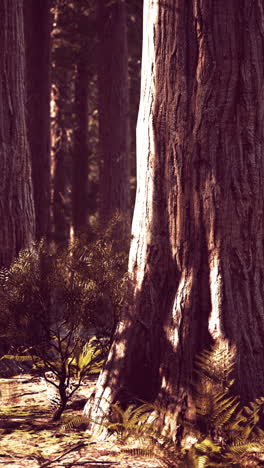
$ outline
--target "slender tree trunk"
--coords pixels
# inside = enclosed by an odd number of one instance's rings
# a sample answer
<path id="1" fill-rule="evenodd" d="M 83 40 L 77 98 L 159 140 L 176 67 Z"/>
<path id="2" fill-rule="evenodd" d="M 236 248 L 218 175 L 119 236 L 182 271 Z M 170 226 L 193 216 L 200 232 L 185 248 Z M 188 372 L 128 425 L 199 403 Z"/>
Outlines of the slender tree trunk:
<path id="1" fill-rule="evenodd" d="M 98 55 L 99 59 L 98 78 L 99 122 L 100 159 L 101 163 L 100 176 L 101 185 L 100 216 L 102 222 L 107 223 L 117 211 L 128 216 L 130 208 L 129 163 L 129 151 L 130 147 L 129 124 L 128 81 L 128 61 L 126 27 L 126 10 L 124 1 L 120 0 L 110 3 L 106 0 L 101 0 L 98 4 L 98 26 L 99 36 Z"/>
<path id="2" fill-rule="evenodd" d="M 25 28 L 26 50 L 26 66 L 27 104 L 27 117 L 28 137 L 31 155 L 36 219 L 36 236 L 37 240 L 43 237 L 47 237 L 50 230 L 50 122 L 50 32 L 51 34 L 50 0 L 25 0 L 24 5 Z"/>
<path id="3" fill-rule="evenodd" d="M 66 408 L 67 404 L 67 398 L 65 384 L 65 380 L 64 382 L 60 382 L 59 391 L 60 400 L 59 407 L 56 409 L 52 418 L 52 421 L 59 421 L 61 417 L 62 414 Z"/>
<path id="4" fill-rule="evenodd" d="M 194 355 L 214 340 L 225 340 L 236 348 L 236 389 L 244 401 L 264 394 L 263 352 L 264 342 L 264 297 L 263 288 L 264 266 L 263 246 L 264 168 L 263 156 L 264 150 L 264 70 L 263 66 L 264 46 L 264 10 L 262 2 L 230 1 L 173 0 L 163 1 L 146 0 L 144 11 L 144 28 L 141 100 L 137 132 L 138 185 L 133 224 L 129 267 L 131 282 L 131 299 L 120 323 L 106 366 L 99 379 L 94 407 L 86 407 L 98 421 L 102 410 L 108 412 L 111 402 L 119 400 L 126 404 L 132 398 L 140 398 L 152 401 L 162 401 L 175 415 L 188 407 Z M 164 425 L 176 433 L 176 418 L 167 417 Z"/>
<path id="5" fill-rule="evenodd" d="M 65 23 L 67 16 L 66 14 L 68 7 L 64 0 L 56 0 L 54 4 L 53 15 L 54 13 L 54 28 L 52 32 L 52 97 L 51 114 L 52 118 L 51 133 L 51 143 L 52 149 L 51 154 L 52 196 L 52 227 L 53 237 L 57 245 L 63 245 L 68 242 L 70 234 L 70 225 L 72 224 L 71 184 L 72 160 L 71 149 L 73 110 L 72 106 L 74 91 L 73 81 L 74 79 L 74 60 L 71 48 L 68 48 L 67 41 L 63 34 Z"/>
<path id="6" fill-rule="evenodd" d="M 12 261 L 22 248 L 28 247 L 34 239 L 35 233 L 35 218 L 33 202 L 30 157 L 26 131 L 25 110 L 25 50 L 23 20 L 23 0 L 1 0 L 0 5 L 0 175 L 1 179 L 0 208 L 0 265 L 9 266 Z"/>
<path id="7" fill-rule="evenodd" d="M 64 114 L 66 107 L 67 99 L 68 75 L 64 79 L 54 87 L 54 93 L 53 97 L 54 101 L 54 114 L 52 128 L 52 140 L 53 162 L 53 220 L 54 240 L 59 245 L 65 244 L 68 240 L 69 236 L 69 226 L 70 222 L 67 213 L 69 206 L 67 190 L 68 177 L 67 177 L 69 161 L 69 144 L 65 126 L 65 119 Z"/>
<path id="8" fill-rule="evenodd" d="M 88 210 L 87 190 L 88 178 L 88 147 L 87 143 L 88 131 L 88 79 L 87 66 L 85 57 L 81 57 L 77 65 L 75 84 L 75 127 L 74 131 L 73 166 L 72 199 L 72 212 L 74 233 L 76 234 L 82 232 L 85 228 L 87 224 Z"/>

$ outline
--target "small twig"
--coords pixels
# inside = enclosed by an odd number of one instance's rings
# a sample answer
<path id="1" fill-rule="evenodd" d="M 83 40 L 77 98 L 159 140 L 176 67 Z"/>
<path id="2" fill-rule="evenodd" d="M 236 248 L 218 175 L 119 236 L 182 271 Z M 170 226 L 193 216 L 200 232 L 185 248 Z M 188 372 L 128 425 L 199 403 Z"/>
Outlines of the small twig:
<path id="1" fill-rule="evenodd" d="M 66 455 L 72 451 L 77 450 L 77 449 L 89 444 L 94 444 L 97 442 L 82 442 L 76 445 L 77 446 L 72 447 L 65 452 L 61 455 L 54 459 L 55 460 L 48 461 L 41 465 L 40 466 L 39 468 L 43 468 L 49 465 L 54 463 L 54 462 L 58 461 Z"/>

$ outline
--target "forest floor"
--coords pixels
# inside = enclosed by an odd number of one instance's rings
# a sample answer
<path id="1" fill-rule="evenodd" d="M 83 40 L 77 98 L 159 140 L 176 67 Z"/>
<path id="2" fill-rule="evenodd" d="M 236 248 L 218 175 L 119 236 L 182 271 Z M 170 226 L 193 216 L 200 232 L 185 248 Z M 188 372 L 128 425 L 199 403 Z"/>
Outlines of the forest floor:
<path id="1" fill-rule="evenodd" d="M 56 423 L 51 421 L 52 414 L 47 401 L 47 393 L 44 380 L 40 377 L 22 374 L 8 379 L 0 379 L 0 467 L 11 468 L 42 468 L 46 467 L 57 468 L 62 467 L 69 468 L 73 467 L 84 468 L 158 468 L 162 466 L 159 460 L 152 458 L 148 458 L 125 452 L 120 444 L 110 438 L 108 441 L 91 441 L 88 434 L 80 428 L 66 430 L 62 423 Z M 95 382 L 88 381 L 79 391 L 76 400 L 84 403 L 90 393 Z M 74 409 L 77 405 L 72 404 L 65 412 L 65 417 L 82 415 L 82 409 Z"/>
<path id="2" fill-rule="evenodd" d="M 46 385 L 43 378 L 27 374 L 23 374 L 10 378 L 0 378 L 0 467 L 11 468 L 102 468 L 160 468 L 168 465 L 158 458 L 142 456 L 139 450 L 123 445 L 112 437 L 105 441 L 93 440 L 82 425 L 74 428 L 65 428 L 65 422 L 70 418 L 82 415 L 82 408 L 94 389 L 95 382 L 87 380 L 79 390 L 73 402 L 65 412 L 61 422 L 52 422 L 52 412 L 48 403 Z M 259 455 L 258 458 L 249 456 L 240 467 L 262 467 L 264 463 L 264 455 Z M 177 466 L 178 461 L 174 460 L 173 467 Z"/>

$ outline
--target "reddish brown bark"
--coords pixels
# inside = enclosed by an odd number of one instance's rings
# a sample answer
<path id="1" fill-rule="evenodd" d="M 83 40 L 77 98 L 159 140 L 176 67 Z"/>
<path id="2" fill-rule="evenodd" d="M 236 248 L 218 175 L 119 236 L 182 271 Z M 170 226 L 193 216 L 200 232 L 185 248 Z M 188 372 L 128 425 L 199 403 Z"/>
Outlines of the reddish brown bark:
<path id="1" fill-rule="evenodd" d="M 98 67 L 99 126 L 100 156 L 101 165 L 100 174 L 100 217 L 103 223 L 108 222 L 117 211 L 128 216 L 130 207 L 129 166 L 129 152 L 130 146 L 129 129 L 128 90 L 128 64 L 126 28 L 126 15 L 125 2 L 121 0 L 110 3 L 106 0 L 101 0 L 98 4 L 98 30 L 99 34 L 98 55 L 99 60 Z"/>
<path id="2" fill-rule="evenodd" d="M 28 134 L 32 165 L 32 174 L 34 193 L 34 199 L 36 218 L 36 236 L 37 240 L 48 236 L 50 231 L 50 118 L 50 38 L 51 26 L 50 7 L 51 3 L 50 0 L 25 0 L 24 6 L 26 53 L 27 122 Z"/>
<path id="3" fill-rule="evenodd" d="M 81 57 L 76 67 L 75 88 L 75 100 L 74 104 L 75 108 L 75 125 L 73 139 L 74 139 L 73 154 L 73 170 L 72 193 L 72 213 L 74 232 L 76 234 L 83 232 L 87 226 L 87 220 L 89 212 L 88 207 L 87 191 L 88 177 L 88 147 L 87 143 L 88 133 L 88 77 L 86 60 L 86 56 Z"/>
<path id="4" fill-rule="evenodd" d="M 64 114 L 66 106 L 68 102 L 68 87 L 69 79 L 72 75 L 69 73 L 63 78 L 53 88 L 54 110 L 54 114 L 52 126 L 53 175 L 53 222 L 54 240 L 59 245 L 65 244 L 68 240 L 70 231 L 69 208 L 69 203 L 67 190 L 69 182 L 69 143 L 67 134 L 67 130 L 65 127 L 65 118 Z"/>
<path id="5" fill-rule="evenodd" d="M 264 301 L 263 284 L 264 270 L 263 239 L 264 173 L 263 154 L 264 150 L 263 99 L 264 11 L 262 3 L 258 1 L 249 6 L 248 1 L 231 1 L 173 0 L 162 1 L 146 0 L 144 15 L 144 37 L 141 100 L 137 133 L 138 151 L 138 186 L 132 233 L 133 237 L 130 254 L 131 299 L 118 330 L 106 367 L 99 380 L 95 403 L 91 413 L 98 418 L 101 409 L 107 412 L 111 402 L 118 400 L 127 402 L 133 398 L 161 401 L 176 413 L 188 403 L 194 355 L 215 339 L 225 340 L 236 348 L 236 389 L 244 401 L 264 394 L 263 354 L 264 340 Z M 170 425 L 175 435 L 176 420 L 168 419 L 165 425 Z"/>
<path id="6" fill-rule="evenodd" d="M 34 239 L 35 231 L 35 218 L 33 202 L 31 173 L 29 149 L 27 140 L 25 114 L 25 50 L 23 20 L 23 0 L 2 0 L 0 4 L 0 175 L 1 179 L 0 208 L 0 265 L 8 266 L 21 249 L 29 246 Z"/>

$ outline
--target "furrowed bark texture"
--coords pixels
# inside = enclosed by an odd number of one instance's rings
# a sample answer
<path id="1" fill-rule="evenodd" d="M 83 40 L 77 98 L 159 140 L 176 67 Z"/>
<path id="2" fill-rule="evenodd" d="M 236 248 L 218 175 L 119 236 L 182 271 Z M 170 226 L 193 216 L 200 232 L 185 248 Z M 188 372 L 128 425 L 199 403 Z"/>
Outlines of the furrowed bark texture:
<path id="1" fill-rule="evenodd" d="M 93 416 L 109 410 L 109 403 L 120 400 L 126 403 L 134 397 L 155 401 L 160 400 L 176 413 L 186 407 L 192 375 L 192 367 L 195 354 L 215 339 L 226 340 L 236 348 L 236 390 L 245 401 L 264 394 L 263 352 L 264 340 L 264 295 L 263 288 L 264 266 L 263 258 L 264 146 L 263 124 L 264 108 L 264 10 L 262 2 L 193 0 L 145 1 L 141 100 L 137 132 L 138 185 L 132 232 L 133 236 L 130 254 L 131 299 L 118 330 L 104 371 L 100 377 L 94 406 L 90 409 Z"/>
<path id="2" fill-rule="evenodd" d="M 35 231 L 35 225 L 29 149 L 27 140 L 25 116 L 25 62 L 23 16 L 23 0 L 2 0 L 0 4 L 0 174 L 1 180 L 0 187 L 0 265 L 8 266 L 21 249 L 30 246 L 34 239 Z"/>
<path id="3" fill-rule="evenodd" d="M 98 26 L 99 36 L 98 55 L 99 59 L 98 66 L 98 89 L 99 111 L 99 132 L 101 168 L 100 173 L 101 196 L 100 205 L 100 217 L 103 223 L 107 223 L 118 209 L 120 213 L 128 215 L 130 207 L 129 166 L 129 152 L 130 148 L 128 100 L 129 93 L 128 86 L 128 59 L 126 29 L 126 12 L 124 0 L 118 0 L 110 4 L 107 0 L 103 0 L 98 3 Z"/>
<path id="4" fill-rule="evenodd" d="M 51 3 L 50 0 L 25 0 L 24 5 L 25 31 L 26 47 L 26 57 L 27 117 L 28 137 L 30 149 L 32 165 L 32 173 L 36 219 L 36 237 L 39 241 L 43 236 L 47 237 L 50 232 L 50 38 L 51 26 L 50 7 Z"/>

